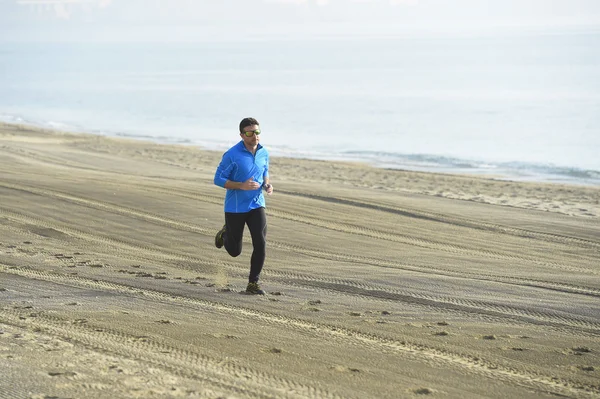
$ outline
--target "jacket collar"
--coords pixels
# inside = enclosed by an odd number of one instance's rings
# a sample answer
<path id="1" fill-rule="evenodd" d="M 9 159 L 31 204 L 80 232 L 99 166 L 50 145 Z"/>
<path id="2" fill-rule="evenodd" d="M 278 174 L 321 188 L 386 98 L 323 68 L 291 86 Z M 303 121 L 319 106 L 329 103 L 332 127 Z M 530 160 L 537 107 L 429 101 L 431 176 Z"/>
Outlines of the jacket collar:
<path id="1" fill-rule="evenodd" d="M 245 146 L 244 141 L 242 139 L 238 144 L 238 145 L 240 148 L 240 149 L 245 151 L 250 152 Z M 264 147 L 259 143 L 258 143 L 256 151 L 257 152 Z"/>

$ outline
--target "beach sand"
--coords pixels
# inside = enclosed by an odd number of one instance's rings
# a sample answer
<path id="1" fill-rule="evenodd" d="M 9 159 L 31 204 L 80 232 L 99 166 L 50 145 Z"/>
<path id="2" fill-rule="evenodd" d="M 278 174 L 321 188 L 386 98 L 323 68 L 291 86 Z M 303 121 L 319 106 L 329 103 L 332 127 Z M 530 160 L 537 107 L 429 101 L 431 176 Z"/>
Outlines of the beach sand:
<path id="1" fill-rule="evenodd" d="M 214 247 L 214 235 L 223 223 L 223 189 L 213 185 L 213 174 L 222 154 L 195 148 L 48 131 L 6 124 L 0 126 L 0 398 L 480 398 L 600 398 L 600 188 L 505 181 L 474 177 L 378 169 L 354 163 L 271 158 L 271 178 L 276 192 L 267 198 L 268 232 L 267 258 L 261 282 L 268 296 L 244 296 L 252 247 L 246 232 L 243 254 L 235 259 Z"/>

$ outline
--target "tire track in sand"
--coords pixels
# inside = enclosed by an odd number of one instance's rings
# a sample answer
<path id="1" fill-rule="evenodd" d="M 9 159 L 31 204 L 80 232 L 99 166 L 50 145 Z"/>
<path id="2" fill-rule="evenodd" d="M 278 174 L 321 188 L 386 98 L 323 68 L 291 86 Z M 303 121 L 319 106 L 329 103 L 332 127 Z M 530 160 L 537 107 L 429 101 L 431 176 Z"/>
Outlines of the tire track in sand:
<path id="1" fill-rule="evenodd" d="M 190 305 L 257 320 L 284 328 L 297 330 L 304 334 L 318 334 L 343 343 L 379 351 L 393 351 L 398 354 L 439 366 L 449 365 L 460 368 L 463 372 L 512 384 L 562 395 L 577 397 L 593 397 L 600 393 L 600 388 L 596 386 L 573 386 L 567 381 L 562 381 L 554 377 L 536 374 L 487 362 L 482 359 L 453 353 L 421 345 L 416 345 L 386 337 L 365 333 L 347 328 L 277 315 L 244 307 L 214 302 L 202 299 L 177 296 L 147 289 L 137 289 L 134 294 L 128 286 L 92 279 L 21 269 L 8 268 L 0 264 L 0 272 L 15 274 L 24 277 L 54 282 L 60 284 L 104 291 L 111 291 L 134 296 L 141 296 L 162 302 Z M 70 337 L 91 347 L 104 347 L 107 351 L 118 354 L 122 350 L 134 357 L 140 355 L 143 360 L 165 367 L 170 367 L 188 377 L 186 369 L 189 365 L 181 359 L 193 358 L 196 367 L 205 367 L 211 372 L 218 371 L 206 357 L 201 358 L 196 354 L 145 339 L 138 339 L 135 346 L 128 351 L 127 345 L 123 345 L 123 333 L 115 331 L 88 331 L 90 326 L 75 324 L 64 325 L 66 320 L 52 320 L 48 315 L 40 314 L 30 321 L 31 325 L 56 331 L 57 335 Z M 22 314 L 17 310 L 0 309 L 0 317 L 11 324 L 22 326 L 19 321 Z M 176 350 L 175 360 L 168 356 L 169 361 L 165 362 L 163 353 L 157 353 L 157 348 L 161 350 Z M 226 384 L 218 379 L 209 382 L 217 384 Z M 309 398 L 329 397 L 314 395 Z"/>
<path id="2" fill-rule="evenodd" d="M 512 261 L 522 261 L 533 264 L 581 273 L 588 273 L 600 275 L 600 270 L 579 268 L 555 262 L 541 261 L 535 258 L 511 255 L 494 251 L 478 250 L 457 245 L 447 244 L 406 235 L 384 232 L 353 225 L 316 219 L 277 210 L 268 210 L 269 214 L 281 218 L 320 227 L 345 233 L 366 236 L 434 250 L 438 250 L 455 254 L 462 254 L 479 257 Z M 173 228 L 177 228 L 192 232 L 210 236 L 214 235 L 214 230 L 202 228 L 192 224 L 166 218 L 159 215 L 113 204 L 106 202 L 88 199 L 48 189 L 40 189 L 28 186 L 4 183 L 0 182 L 0 187 L 23 191 L 38 195 L 46 196 L 113 213 L 133 217 Z M 223 201 L 214 197 L 205 195 L 201 196 L 195 195 L 195 199 L 201 198 L 205 201 L 219 204 Z M 301 247 L 288 245 L 271 241 L 277 247 L 302 251 Z M 164 194 L 172 194 L 172 191 L 163 190 Z"/>
<path id="3" fill-rule="evenodd" d="M 176 347 L 145 336 L 136 336 L 118 330 L 95 326 L 91 323 L 74 323 L 70 320 L 39 312 L 33 317 L 28 317 L 31 311 L 26 312 L 6 308 L 0 310 L 0 322 L 22 328 L 37 329 L 47 334 L 59 337 L 70 342 L 76 342 L 91 350 L 107 353 L 143 362 L 169 371 L 178 376 L 197 380 L 223 390 L 257 398 L 274 399 L 283 397 L 300 398 L 312 398 L 343 399 L 342 397 L 317 387 L 303 385 L 285 378 L 273 376 L 226 360 L 213 358 L 206 355 Z M 239 379 L 244 378 L 244 386 L 240 388 Z"/>
<path id="4" fill-rule="evenodd" d="M 568 318 L 558 315 L 553 312 L 544 312 L 474 301 L 458 298 L 428 296 L 412 292 L 397 292 L 397 290 L 353 282 L 344 281 L 341 285 L 337 279 L 321 279 L 309 277 L 297 281 L 304 281 L 304 285 L 318 285 L 322 288 L 329 287 L 333 290 L 357 294 L 358 292 L 382 299 L 397 300 L 404 298 L 411 301 L 426 300 L 428 305 L 436 304 L 437 307 L 463 308 L 464 311 L 480 313 L 487 315 L 492 314 L 509 319 L 534 317 L 537 323 L 542 322 L 551 325 L 562 324 L 566 327 L 587 328 L 593 334 L 600 324 L 573 317 Z M 110 249 L 118 248 L 120 253 L 133 253 L 137 255 L 132 259 L 139 260 L 140 252 L 156 257 L 160 261 L 183 261 L 204 266 L 217 272 L 219 266 L 228 264 L 209 262 L 201 258 L 169 252 L 166 248 L 160 249 L 134 244 L 121 240 L 84 232 L 80 230 L 48 223 L 39 219 L 0 209 L 0 214 L 10 219 L 51 229 L 89 241 L 100 243 Z M 348 261 L 354 258 L 335 254 L 334 259 Z M 363 290 L 359 291 L 352 288 L 342 289 L 345 285 Z M 285 276 L 285 273 L 274 272 L 280 276 Z M 294 247 L 294 252 L 299 252 L 298 248 Z M 313 251 L 307 251 L 308 255 Z"/>

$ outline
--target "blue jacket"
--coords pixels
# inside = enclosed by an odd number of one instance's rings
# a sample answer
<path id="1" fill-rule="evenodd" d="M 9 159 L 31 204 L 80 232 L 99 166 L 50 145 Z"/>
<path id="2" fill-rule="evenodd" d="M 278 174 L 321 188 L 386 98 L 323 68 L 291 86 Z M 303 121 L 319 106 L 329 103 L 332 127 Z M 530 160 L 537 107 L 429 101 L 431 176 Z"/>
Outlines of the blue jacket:
<path id="1" fill-rule="evenodd" d="M 243 140 L 238 143 L 225 152 L 220 163 L 217 168 L 214 179 L 214 183 L 219 186 L 224 187 L 227 180 L 238 182 L 243 182 L 252 177 L 255 182 L 259 183 L 261 187 L 255 190 L 237 190 L 227 189 L 224 206 L 225 212 L 238 213 L 248 212 L 255 208 L 265 207 L 265 201 L 262 189 L 264 183 L 264 179 L 268 178 L 269 160 L 268 150 L 259 144 L 254 155 L 245 148 Z"/>

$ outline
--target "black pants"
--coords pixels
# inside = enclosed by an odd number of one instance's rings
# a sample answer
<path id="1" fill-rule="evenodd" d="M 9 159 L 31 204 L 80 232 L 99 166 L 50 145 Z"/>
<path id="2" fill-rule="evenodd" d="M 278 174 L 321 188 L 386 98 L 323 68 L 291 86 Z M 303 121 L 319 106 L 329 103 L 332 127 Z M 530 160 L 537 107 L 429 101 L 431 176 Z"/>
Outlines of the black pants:
<path id="1" fill-rule="evenodd" d="M 246 213 L 225 213 L 226 232 L 224 236 L 224 246 L 230 255 L 236 257 L 242 253 L 242 242 L 244 227 L 247 223 L 251 235 L 253 247 L 253 252 L 251 258 L 251 266 L 249 278 L 249 282 L 258 282 L 264 263 L 266 255 L 266 240 L 267 226 L 265 208 L 261 207 Z"/>

